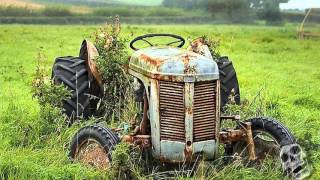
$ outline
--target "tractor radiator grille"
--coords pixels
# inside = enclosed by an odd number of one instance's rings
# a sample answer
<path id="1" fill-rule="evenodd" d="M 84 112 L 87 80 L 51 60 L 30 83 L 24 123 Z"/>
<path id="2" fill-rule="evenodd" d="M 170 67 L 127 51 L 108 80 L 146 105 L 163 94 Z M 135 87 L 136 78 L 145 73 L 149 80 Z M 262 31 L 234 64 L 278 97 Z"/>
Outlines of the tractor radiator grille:
<path id="1" fill-rule="evenodd" d="M 184 83 L 176 83 L 172 82 L 160 81 L 159 83 L 160 91 L 159 95 L 160 103 L 160 136 L 161 140 L 167 140 L 185 142 L 185 125 L 184 118 L 185 120 L 184 103 Z"/>
<path id="2" fill-rule="evenodd" d="M 210 81 L 212 82 L 195 83 L 194 92 L 194 105 L 193 128 L 193 141 L 195 142 L 207 140 L 215 139 L 216 115 L 216 81 Z"/>

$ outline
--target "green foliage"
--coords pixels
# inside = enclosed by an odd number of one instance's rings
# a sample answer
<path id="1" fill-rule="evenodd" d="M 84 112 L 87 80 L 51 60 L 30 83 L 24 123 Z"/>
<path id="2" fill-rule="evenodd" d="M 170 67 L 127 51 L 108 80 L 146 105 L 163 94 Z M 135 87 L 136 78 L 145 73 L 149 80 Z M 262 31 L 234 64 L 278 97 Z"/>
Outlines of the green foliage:
<path id="1" fill-rule="evenodd" d="M 48 79 L 45 68 L 46 59 L 43 53 L 43 49 L 40 49 L 38 56 L 38 63 L 36 68 L 36 72 L 33 79 L 32 84 L 32 88 L 33 96 L 38 100 L 40 107 L 40 115 L 37 124 L 32 124 L 35 126 L 29 125 L 33 131 L 37 131 L 31 133 L 36 134 L 39 136 L 40 141 L 46 140 L 47 137 L 56 132 L 60 132 L 61 129 L 66 127 L 66 121 L 67 117 L 63 114 L 62 109 L 62 101 L 70 96 L 70 92 L 62 85 L 56 85 Z"/>
<path id="2" fill-rule="evenodd" d="M 116 148 L 112 153 L 112 172 L 114 175 L 114 177 L 118 177 L 115 179 L 126 179 L 125 177 L 129 175 L 130 174 L 126 174 L 129 170 L 130 172 L 131 159 L 130 154 L 130 150 L 128 145 L 124 143 L 119 143 Z"/>
<path id="3" fill-rule="evenodd" d="M 220 40 L 214 39 L 211 37 L 204 36 L 203 39 L 205 40 L 205 44 L 207 44 L 209 48 L 210 52 L 214 59 L 217 59 L 221 57 L 220 50 L 219 51 L 220 45 Z"/>
<path id="4" fill-rule="evenodd" d="M 120 26 L 119 19 L 115 18 L 113 23 L 101 28 L 93 34 L 93 40 L 99 53 L 99 56 L 95 60 L 100 73 L 104 82 L 104 95 L 101 101 L 102 105 L 100 109 L 104 112 L 106 118 L 110 120 L 110 118 L 119 120 L 123 111 L 125 106 L 128 105 L 132 90 L 130 85 L 131 79 L 125 68 L 128 64 L 128 52 L 126 48 L 126 40 L 120 36 Z"/>
<path id="5" fill-rule="evenodd" d="M 290 0 L 262 0 L 264 1 L 258 0 L 250 0 L 252 7 L 256 12 L 259 18 L 266 20 L 267 24 L 272 24 L 279 23 L 283 20 L 280 11 L 279 4 L 288 2 Z"/>
<path id="6" fill-rule="evenodd" d="M 34 9 L 27 7 L 7 6 L 0 6 L 0 17 L 29 17 L 48 16 L 62 17 L 69 16 L 74 16 L 75 14 L 71 12 L 71 11 L 68 7 L 64 6 L 47 6 L 43 9 Z"/>
<path id="7" fill-rule="evenodd" d="M 199 167 L 196 170 L 194 175 L 195 179 L 206 179 L 210 176 L 210 179 L 226 180 L 241 179 L 286 179 L 280 171 L 278 170 L 280 165 L 274 166 L 274 162 L 270 159 L 271 160 L 266 160 L 262 166 L 255 166 L 247 164 L 240 159 L 238 159 L 233 162 L 227 165 L 222 162 L 224 161 L 208 162 L 203 161 L 199 163 Z"/>
<path id="8" fill-rule="evenodd" d="M 145 6 L 156 6 L 161 4 L 162 0 L 149 0 L 145 1 L 137 0 L 107 0 L 109 1 L 103 0 L 93 0 L 95 1 L 89 0 L 91 1 L 85 0 L 42 0 L 32 0 L 32 1 L 41 3 L 52 4 L 52 3 L 59 4 L 66 4 L 76 6 L 83 6 L 98 7 L 120 5 L 126 5 Z"/>
<path id="9" fill-rule="evenodd" d="M 47 104 L 51 105 L 54 107 L 62 107 L 62 99 L 66 99 L 70 96 L 70 92 L 61 84 L 62 85 L 54 85 L 54 84 L 49 78 L 46 73 L 45 65 L 46 63 L 46 58 L 44 54 L 43 53 L 43 49 L 40 49 L 40 50 L 38 54 L 38 65 L 37 63 L 36 71 L 32 84 L 33 97 L 37 98 L 41 106 L 45 106 Z"/>
<path id="10" fill-rule="evenodd" d="M 0 17 L 13 17 L 11 16 L 18 17 L 35 16 L 39 16 L 41 14 L 40 11 L 31 9 L 26 7 L 8 6 L 0 6 Z"/>
<path id="11" fill-rule="evenodd" d="M 221 18 L 230 20 L 236 22 L 248 22 L 252 21 L 253 17 L 253 15 L 248 0 L 209 0 L 209 3 L 208 8 L 214 18 Z"/>
<path id="12" fill-rule="evenodd" d="M 113 177 L 118 177 L 115 179 L 144 179 L 145 174 L 143 174 L 145 169 L 151 168 L 147 163 L 141 158 L 142 154 L 142 152 L 140 149 L 132 147 L 125 143 L 121 143 L 116 146 L 116 147 L 112 154 L 112 169 L 111 173 Z"/>
<path id="13" fill-rule="evenodd" d="M 279 4 L 281 3 L 288 2 L 288 0 L 209 0 L 208 6 L 210 11 L 214 17 L 221 17 L 230 19 L 237 22 L 246 22 L 250 21 L 255 18 L 254 14 L 261 19 L 266 20 L 267 24 L 271 24 L 283 21 L 280 11 Z"/>

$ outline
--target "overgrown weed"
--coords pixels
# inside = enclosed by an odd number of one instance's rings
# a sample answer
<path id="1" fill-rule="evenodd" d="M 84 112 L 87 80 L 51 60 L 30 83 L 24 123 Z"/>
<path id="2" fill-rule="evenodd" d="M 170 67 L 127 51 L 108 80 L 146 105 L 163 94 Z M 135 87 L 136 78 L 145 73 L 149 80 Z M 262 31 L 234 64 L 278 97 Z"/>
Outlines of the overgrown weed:
<path id="1" fill-rule="evenodd" d="M 96 31 L 93 35 L 93 40 L 99 53 L 99 55 L 95 60 L 100 73 L 104 82 L 103 91 L 104 96 L 101 99 L 99 104 L 102 104 L 99 108 L 100 113 L 103 114 L 104 120 L 120 120 L 122 116 L 125 106 L 129 104 L 130 98 L 132 95 L 132 89 L 130 84 L 132 79 L 126 71 L 126 67 L 128 63 L 128 57 L 129 57 L 126 45 L 127 40 L 120 36 L 121 29 L 120 24 L 118 17 L 115 17 L 112 24 L 107 24 Z"/>

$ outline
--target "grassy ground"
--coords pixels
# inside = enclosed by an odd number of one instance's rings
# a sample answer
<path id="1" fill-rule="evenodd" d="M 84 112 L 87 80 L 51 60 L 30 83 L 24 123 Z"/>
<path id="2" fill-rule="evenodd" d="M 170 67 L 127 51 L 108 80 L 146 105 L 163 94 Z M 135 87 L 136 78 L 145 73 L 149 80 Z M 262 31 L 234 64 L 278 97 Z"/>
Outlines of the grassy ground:
<path id="1" fill-rule="evenodd" d="M 263 100 L 267 105 L 267 114 L 271 115 L 283 122 L 303 144 L 306 149 L 310 149 L 308 158 L 313 161 L 314 173 L 313 178 L 318 179 L 320 175 L 320 153 L 315 145 L 320 139 L 319 131 L 320 127 L 320 95 L 319 91 L 320 83 L 320 56 L 318 48 L 320 41 L 313 40 L 297 41 L 296 36 L 296 27 L 292 25 L 283 27 L 243 26 L 230 26 L 224 25 L 214 26 L 208 25 L 150 26 L 126 25 L 121 28 L 129 40 L 135 36 L 147 33 L 162 33 L 166 32 L 178 34 L 190 38 L 194 38 L 205 35 L 221 40 L 221 53 L 229 56 L 233 61 L 236 68 L 241 87 L 242 99 L 252 101 L 259 91 L 262 93 Z M 104 173 L 96 171 L 78 164 L 71 164 L 67 157 L 68 142 L 74 132 L 78 129 L 80 125 L 49 134 L 31 134 L 28 132 L 38 132 L 41 126 L 46 125 L 39 115 L 39 106 L 36 100 L 32 98 L 31 88 L 30 84 L 37 64 L 36 58 L 41 48 L 48 61 L 45 67 L 49 75 L 55 57 L 66 55 L 77 55 L 81 41 L 95 31 L 98 26 L 40 26 L 0 25 L 0 59 L 1 63 L 0 72 L 0 176 L 12 178 L 54 178 L 61 179 L 106 177 Z M 217 172 L 212 169 L 213 177 L 224 179 L 277 179 L 281 178 L 281 174 L 270 167 L 263 168 L 259 170 L 237 166 Z"/>

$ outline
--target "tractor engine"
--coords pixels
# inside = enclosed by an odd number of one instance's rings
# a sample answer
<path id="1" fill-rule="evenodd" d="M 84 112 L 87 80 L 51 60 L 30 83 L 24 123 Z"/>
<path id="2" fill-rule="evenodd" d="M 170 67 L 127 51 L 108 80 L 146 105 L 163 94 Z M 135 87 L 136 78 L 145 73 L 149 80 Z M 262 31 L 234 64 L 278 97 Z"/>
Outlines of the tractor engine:
<path id="1" fill-rule="evenodd" d="M 135 51 L 130 60 L 129 69 L 129 73 L 138 79 L 137 92 L 141 95 L 141 91 L 140 82 L 143 86 L 148 103 L 148 118 L 150 123 L 152 150 L 154 157 L 159 159 L 164 162 L 176 162 L 193 161 L 199 155 L 206 159 L 214 159 L 216 151 L 217 153 L 220 116 L 219 114 L 220 102 L 219 72 L 217 64 L 212 59 L 190 51 L 178 48 L 170 47 L 151 47 Z"/>

